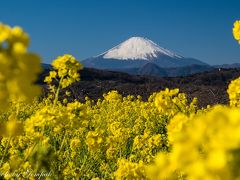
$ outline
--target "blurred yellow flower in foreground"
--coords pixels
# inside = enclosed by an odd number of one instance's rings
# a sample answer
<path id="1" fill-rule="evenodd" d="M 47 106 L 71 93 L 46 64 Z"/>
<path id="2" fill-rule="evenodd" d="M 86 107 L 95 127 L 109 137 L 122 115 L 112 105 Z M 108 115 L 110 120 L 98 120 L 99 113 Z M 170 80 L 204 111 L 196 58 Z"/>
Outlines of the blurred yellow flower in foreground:
<path id="1" fill-rule="evenodd" d="M 233 35 L 236 40 L 240 43 L 240 21 L 238 20 L 236 21 L 235 21 L 233 29 Z"/>

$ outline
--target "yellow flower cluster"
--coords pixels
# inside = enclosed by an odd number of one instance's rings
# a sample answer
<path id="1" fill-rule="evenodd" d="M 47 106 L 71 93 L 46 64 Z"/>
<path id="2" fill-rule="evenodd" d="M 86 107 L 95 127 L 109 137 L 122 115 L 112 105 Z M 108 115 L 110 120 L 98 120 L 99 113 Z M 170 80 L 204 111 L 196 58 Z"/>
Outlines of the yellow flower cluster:
<path id="1" fill-rule="evenodd" d="M 103 131 L 101 130 L 102 131 L 97 132 L 99 131 L 89 131 L 86 137 L 86 143 L 88 146 L 91 152 L 92 150 L 95 151 L 96 151 L 100 149 L 99 146 L 100 148 L 101 144 L 103 144 L 104 141 L 103 136 L 104 138 L 103 133 Z"/>
<path id="2" fill-rule="evenodd" d="M 37 55 L 26 52 L 29 44 L 29 37 L 21 28 L 16 26 L 12 28 L 4 24 L 0 23 L 0 109 L 3 110 L 7 108 L 9 104 L 12 100 L 16 99 L 20 101 L 26 101 L 31 99 L 40 93 L 40 88 L 34 84 L 37 79 L 37 75 L 41 72 L 40 65 L 40 59 Z"/>
<path id="3" fill-rule="evenodd" d="M 138 163 L 130 162 L 124 159 L 120 159 L 118 162 L 118 167 L 119 167 L 117 171 L 115 172 L 115 176 L 117 180 L 128 179 L 146 179 L 145 166 L 143 162 L 141 161 Z"/>
<path id="4" fill-rule="evenodd" d="M 59 88 L 65 88 L 67 87 L 74 82 L 80 80 L 80 76 L 78 72 L 78 71 L 82 69 L 82 65 L 71 55 L 65 54 L 67 55 L 61 56 L 60 56 L 52 62 L 52 65 L 54 70 L 52 71 L 50 71 L 49 76 L 48 75 L 45 79 L 45 82 L 49 84 L 52 83 L 53 79 L 58 80 L 61 87 Z"/>
<path id="5" fill-rule="evenodd" d="M 149 167 L 149 177 L 152 179 L 161 179 L 176 178 L 180 176 L 185 176 L 189 179 L 236 179 L 240 178 L 240 172 L 237 170 L 239 161 L 238 161 L 240 149 L 240 109 L 236 108 L 231 108 L 218 105 L 208 112 L 206 114 L 196 115 L 190 118 L 182 116 L 177 116 L 174 121 L 178 120 L 182 127 L 181 129 L 181 133 L 177 132 L 177 136 L 175 136 L 170 154 L 160 153 L 156 159 L 155 164 Z M 169 126 L 172 126 L 170 122 Z"/>
<path id="6" fill-rule="evenodd" d="M 60 56 L 52 62 L 53 70 L 51 71 L 50 72 L 48 76 L 46 76 L 44 82 L 46 82 L 48 84 L 50 91 L 51 92 L 55 95 L 54 100 L 54 104 L 56 104 L 57 103 L 60 90 L 65 88 L 69 86 L 71 84 L 75 82 L 80 80 L 80 76 L 78 72 L 80 70 L 83 68 L 81 64 L 71 55 L 67 54 Z M 67 90 L 66 95 L 69 95 L 69 93 Z"/>
<path id="7" fill-rule="evenodd" d="M 167 87 L 166 90 L 162 91 L 159 93 L 155 94 L 156 98 L 155 99 L 155 103 L 158 108 L 160 112 L 166 113 L 168 115 L 172 116 L 179 112 L 180 111 L 186 113 L 191 113 L 195 111 L 196 109 L 197 100 L 195 97 L 193 100 L 189 105 L 188 102 L 186 95 L 183 93 L 179 93 L 179 90 L 177 89 L 169 90 Z"/>
<path id="8" fill-rule="evenodd" d="M 229 96 L 230 104 L 232 106 L 240 107 L 240 78 L 238 78 L 234 80 L 230 83 L 227 91 Z"/>
<path id="9" fill-rule="evenodd" d="M 238 20 L 236 21 L 235 21 L 233 29 L 233 35 L 236 40 L 240 43 L 240 21 Z"/>
<path id="10" fill-rule="evenodd" d="M 27 51 L 28 37 L 20 28 L 11 28 L 1 23 L 0 28 L 0 62 L 4 68 L 0 67 L 0 85 L 1 95 L 7 92 L 8 96 L 0 96 L 0 106 L 4 106 L 10 102 L 9 108 L 0 113 L 0 179 L 130 179 L 225 179 L 240 179 L 239 167 L 240 143 L 240 79 L 233 80 L 229 85 L 228 91 L 230 102 L 228 106 L 218 105 L 201 109 L 197 109 L 197 98 L 190 101 L 184 93 L 180 93 L 178 89 L 168 89 L 152 94 L 146 102 L 139 96 L 135 97 L 131 95 L 124 97 L 116 91 L 111 91 L 103 95 L 102 99 L 95 101 L 88 98 L 82 103 L 76 100 L 72 102 L 64 101 L 58 102 L 58 92 L 80 79 L 78 72 L 82 67 L 78 61 L 71 55 L 65 55 L 53 61 L 53 69 L 45 79 L 49 86 L 51 91 L 48 96 L 40 101 L 36 99 L 30 104 L 22 101 L 33 96 L 30 92 L 34 89 L 33 78 L 39 70 L 37 61 L 30 61 L 30 55 Z M 26 80 L 31 90 L 15 86 L 15 90 L 8 89 L 12 81 L 20 82 L 21 76 L 19 72 L 23 73 Z M 66 97 L 70 94 L 67 90 Z"/>

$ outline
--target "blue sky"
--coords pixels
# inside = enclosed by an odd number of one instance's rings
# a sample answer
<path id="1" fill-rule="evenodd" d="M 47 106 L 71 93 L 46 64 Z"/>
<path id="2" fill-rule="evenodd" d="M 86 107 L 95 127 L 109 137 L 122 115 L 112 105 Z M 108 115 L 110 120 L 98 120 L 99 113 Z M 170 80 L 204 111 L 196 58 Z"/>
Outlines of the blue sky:
<path id="1" fill-rule="evenodd" d="M 0 8 L 0 21 L 7 24 L 21 26 L 30 34 L 31 40 L 31 45 L 30 50 L 39 54 L 45 63 L 48 63 L 56 57 L 67 53 L 72 54 L 80 60 L 97 55 L 120 43 L 132 36 L 141 36 L 149 38 L 161 46 L 167 48 L 187 57 L 194 57 L 210 64 L 240 63 L 240 47 L 232 36 L 232 29 L 233 23 L 236 19 L 240 19 L 240 0 L 41 0 L 37 1 L 31 0 L 16 1 L 6 0 L 2 0 Z"/>

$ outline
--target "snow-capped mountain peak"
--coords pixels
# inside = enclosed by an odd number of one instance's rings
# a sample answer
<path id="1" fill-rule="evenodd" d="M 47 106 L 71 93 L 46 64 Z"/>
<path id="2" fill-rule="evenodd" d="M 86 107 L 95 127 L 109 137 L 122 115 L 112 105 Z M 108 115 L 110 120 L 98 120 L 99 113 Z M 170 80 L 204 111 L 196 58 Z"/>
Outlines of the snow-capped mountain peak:
<path id="1" fill-rule="evenodd" d="M 146 38 L 140 37 L 132 37 L 124 42 L 109 50 L 97 56 L 89 58 L 83 61 L 82 62 L 85 67 L 95 68 L 100 69 L 117 70 L 122 69 L 132 69 L 140 68 L 146 64 L 151 63 L 156 65 L 162 68 L 179 67 L 187 66 L 196 64 L 199 65 L 207 65 L 207 64 L 199 60 L 192 58 L 187 58 L 180 56 L 173 52 L 161 47 L 152 41 Z M 155 68 L 149 68 L 152 69 L 157 69 Z"/>
<path id="2" fill-rule="evenodd" d="M 118 45 L 117 46 L 102 54 L 104 59 L 108 59 L 127 60 L 151 60 L 158 57 L 159 55 L 163 55 L 168 56 L 172 58 L 182 58 L 182 56 L 180 56 L 172 52 L 157 45 L 157 44 L 150 40 L 146 38 L 140 37 L 131 37 L 131 38 Z"/>

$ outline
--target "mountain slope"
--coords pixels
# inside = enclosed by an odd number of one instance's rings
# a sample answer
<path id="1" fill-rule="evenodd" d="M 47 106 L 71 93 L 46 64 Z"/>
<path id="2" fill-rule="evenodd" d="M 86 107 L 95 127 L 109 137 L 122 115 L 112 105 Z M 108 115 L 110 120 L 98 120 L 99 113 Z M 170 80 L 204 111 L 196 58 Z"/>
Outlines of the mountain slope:
<path id="1" fill-rule="evenodd" d="M 226 92 L 227 87 L 230 81 L 240 76 L 240 69 L 223 69 L 220 71 L 217 69 L 209 72 L 199 73 L 183 77 L 158 77 L 148 76 L 130 75 L 126 73 L 108 71 L 106 70 L 100 70 L 88 68 L 84 68 L 84 69 L 80 71 L 81 77 L 81 81 L 75 83 L 66 89 L 71 92 L 71 96 L 67 98 L 71 100 L 77 99 L 84 102 L 86 96 L 87 96 L 94 100 L 101 98 L 103 94 L 108 92 L 112 90 L 116 90 L 120 92 L 123 96 L 132 95 L 141 95 L 143 98 L 143 100 L 147 100 L 149 96 L 154 92 L 157 92 L 166 88 L 179 88 L 181 92 L 186 93 L 190 99 L 194 97 L 198 97 L 199 107 L 217 104 L 221 103 L 226 104 L 228 103 L 228 96 Z M 44 77 L 48 75 L 50 69 L 46 69 L 39 78 L 38 84 L 41 84 L 44 89 L 44 92 L 47 92 L 48 90 L 44 82 Z M 65 90 L 60 92 L 61 99 L 66 98 Z"/>
<path id="2" fill-rule="evenodd" d="M 82 62 L 85 67 L 88 67 L 100 69 L 121 69 L 132 68 L 139 68 L 148 63 L 153 63 L 162 68 L 176 67 L 180 67 L 187 66 L 195 64 L 200 65 L 208 65 L 203 62 L 196 59 L 190 58 L 186 58 L 175 53 L 171 51 L 161 47 L 152 41 L 146 38 L 138 37 L 133 37 L 129 39 L 109 50 L 103 53 L 98 56 L 87 59 Z"/>

